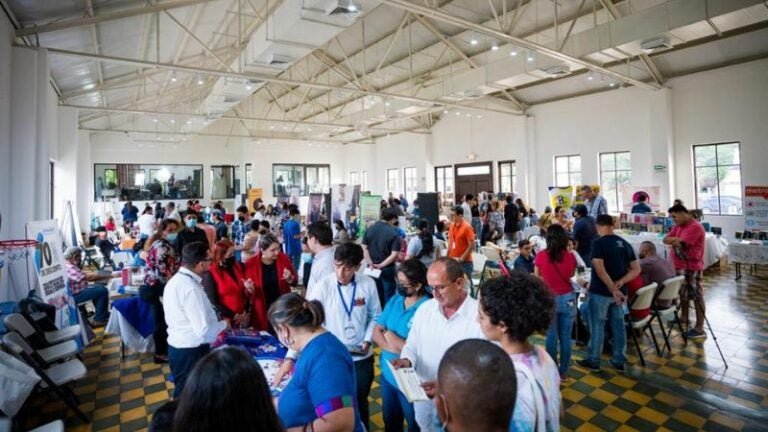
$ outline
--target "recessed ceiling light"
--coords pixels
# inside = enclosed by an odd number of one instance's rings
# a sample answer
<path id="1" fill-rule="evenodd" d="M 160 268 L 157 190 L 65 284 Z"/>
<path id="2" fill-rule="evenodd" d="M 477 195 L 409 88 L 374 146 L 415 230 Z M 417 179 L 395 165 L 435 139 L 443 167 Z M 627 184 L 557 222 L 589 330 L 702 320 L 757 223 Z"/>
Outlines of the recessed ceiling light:
<path id="1" fill-rule="evenodd" d="M 251 91 L 253 88 L 252 84 L 248 83 L 245 87 L 247 91 Z"/>
<path id="2" fill-rule="evenodd" d="M 273 130 L 275 129 L 275 126 L 274 125 L 270 125 L 270 129 Z"/>
<path id="3" fill-rule="evenodd" d="M 511 52 L 510 50 L 510 55 L 513 56 L 513 57 L 518 55 L 518 52 L 516 48 L 512 48 Z"/>
<path id="4" fill-rule="evenodd" d="M 497 44 L 495 43 L 491 46 L 491 50 L 493 51 L 497 51 L 499 48 Z"/>
<path id="5" fill-rule="evenodd" d="M 187 125 L 191 125 L 192 124 L 192 120 L 187 120 L 186 123 Z"/>
<path id="6" fill-rule="evenodd" d="M 470 40 L 470 44 L 474 46 L 477 45 L 478 45 L 479 41 L 475 38 L 474 37 Z"/>
<path id="7" fill-rule="evenodd" d="M 171 82 L 176 83 L 178 80 L 176 73 L 176 71 L 172 71 L 171 79 L 170 77 Z"/>
<path id="8" fill-rule="evenodd" d="M 204 80 L 201 74 L 197 76 L 197 81 L 196 81 L 198 85 L 202 85 L 204 84 Z"/>
<path id="9" fill-rule="evenodd" d="M 590 72 L 587 77 L 587 80 L 592 81 L 595 79 L 594 76 L 595 75 L 591 72 Z"/>
<path id="10" fill-rule="evenodd" d="M 448 114 L 449 112 L 447 109 L 443 111 L 443 114 Z"/>
<path id="11" fill-rule="evenodd" d="M 389 107 L 391 104 L 389 101 L 386 101 L 385 104 L 385 106 Z"/>
<path id="12" fill-rule="evenodd" d="M 175 119 L 171 119 L 170 122 L 171 124 L 175 124 L 176 120 L 175 122 Z"/>
<path id="13" fill-rule="evenodd" d="M 472 116 L 471 113 L 467 113 L 466 115 L 468 118 Z"/>
<path id="14" fill-rule="evenodd" d="M 457 110 L 455 114 L 458 116 L 460 116 L 461 113 L 458 111 Z"/>
<path id="15" fill-rule="evenodd" d="M 535 58 L 534 55 L 535 54 L 531 51 L 529 51 L 526 60 L 529 62 L 533 62 Z"/>
<path id="16" fill-rule="evenodd" d="M 612 82 L 609 83 L 609 87 L 615 87 L 617 84 L 616 83 L 612 81 Z"/>
<path id="17" fill-rule="evenodd" d="M 153 118 L 153 122 L 156 123 L 158 122 L 158 119 L 157 118 Z"/>

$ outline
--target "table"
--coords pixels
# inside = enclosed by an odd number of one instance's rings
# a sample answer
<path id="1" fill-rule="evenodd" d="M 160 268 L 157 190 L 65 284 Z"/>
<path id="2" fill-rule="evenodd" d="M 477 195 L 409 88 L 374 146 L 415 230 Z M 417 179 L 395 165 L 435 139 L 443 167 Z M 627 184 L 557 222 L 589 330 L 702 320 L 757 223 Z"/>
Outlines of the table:
<path id="1" fill-rule="evenodd" d="M 247 351 L 257 362 L 262 369 L 269 385 L 273 397 L 278 397 L 287 384 L 290 380 L 291 376 L 287 375 L 277 386 L 273 386 L 273 378 L 278 371 L 284 360 L 287 350 L 279 341 L 277 338 L 266 332 L 252 329 L 236 329 L 220 334 L 217 340 L 210 345 L 213 350 L 225 346 L 237 346 Z"/>
<path id="2" fill-rule="evenodd" d="M 122 277 L 118 277 L 110 279 L 107 285 L 110 297 L 122 296 L 126 294 L 130 295 L 134 295 L 138 294 L 139 286 L 131 285 L 124 286 L 123 284 Z"/>
<path id="3" fill-rule="evenodd" d="M 154 328 L 154 318 L 148 303 L 137 296 L 113 301 L 111 313 L 109 320 L 105 328 L 105 333 L 111 333 L 119 336 L 121 343 L 121 357 L 124 353 L 124 348 L 126 347 L 134 351 L 143 353 L 154 352 L 154 342 L 152 337 L 152 333 Z"/>
<path id="4" fill-rule="evenodd" d="M 705 249 L 703 259 L 705 269 L 718 262 L 728 252 L 728 244 L 725 239 L 710 233 L 706 233 L 705 242 Z M 616 233 L 633 246 L 634 251 L 638 256 L 640 245 L 645 241 L 650 241 L 656 246 L 657 254 L 671 261 L 670 249 L 663 243 L 663 236 L 661 237 L 655 233 L 624 234 Z"/>
<path id="5" fill-rule="evenodd" d="M 735 280 L 740 280 L 742 276 L 741 271 L 741 264 L 755 265 L 764 264 L 768 264 L 768 247 L 765 243 L 761 244 L 753 244 L 750 242 L 735 242 L 728 245 L 728 256 L 730 261 L 734 262 L 736 270 L 736 275 Z"/>

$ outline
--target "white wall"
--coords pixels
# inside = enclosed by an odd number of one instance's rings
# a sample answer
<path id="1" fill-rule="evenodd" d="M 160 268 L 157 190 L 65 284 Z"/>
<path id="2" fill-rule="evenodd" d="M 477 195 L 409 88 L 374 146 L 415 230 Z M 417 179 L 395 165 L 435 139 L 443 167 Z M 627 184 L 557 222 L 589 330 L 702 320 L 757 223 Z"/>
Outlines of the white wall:
<path id="1" fill-rule="evenodd" d="M 4 218 L 0 232 L 0 239 L 7 239 L 9 230 L 8 219 L 10 207 L 10 180 L 11 152 L 10 129 L 12 76 L 11 69 L 11 63 L 6 60 L 12 57 L 13 27 L 5 14 L 0 13 L 0 59 L 4 59 L 0 63 L 0 215 Z"/>
<path id="2" fill-rule="evenodd" d="M 405 191 L 403 167 L 415 167 L 417 171 L 417 191 L 424 192 L 426 188 L 427 162 L 428 158 L 427 149 L 427 139 L 428 135 L 404 133 L 378 139 L 372 146 L 372 158 L 374 162 L 372 170 L 368 175 L 369 187 L 375 194 L 380 194 L 386 198 L 389 192 L 387 187 L 386 174 L 387 170 L 397 168 L 398 172 L 397 190 L 392 191 L 396 196 Z"/>

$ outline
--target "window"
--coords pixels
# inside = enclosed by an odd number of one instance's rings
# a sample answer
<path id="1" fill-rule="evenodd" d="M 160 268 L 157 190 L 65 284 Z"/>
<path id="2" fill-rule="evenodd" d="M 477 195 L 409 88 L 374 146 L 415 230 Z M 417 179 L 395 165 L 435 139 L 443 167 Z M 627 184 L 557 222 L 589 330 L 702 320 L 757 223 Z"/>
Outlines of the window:
<path id="1" fill-rule="evenodd" d="M 408 201 L 411 202 L 416 199 L 417 193 L 417 171 L 415 167 L 404 168 L 404 176 L 405 196 Z"/>
<path id="2" fill-rule="evenodd" d="M 621 190 L 623 185 L 629 185 L 631 180 L 631 156 L 630 152 L 612 152 L 608 153 L 599 153 L 601 194 L 606 199 L 609 212 L 622 212 L 624 204 Z"/>
<path id="3" fill-rule="evenodd" d="M 245 177 L 246 185 L 246 194 L 253 186 L 253 180 L 252 163 L 246 163 L 245 167 L 246 167 Z"/>
<path id="4" fill-rule="evenodd" d="M 582 184 L 582 180 L 581 155 L 568 155 L 566 156 L 555 156 L 555 186 L 576 186 Z"/>
<path id="5" fill-rule="evenodd" d="M 442 197 L 442 205 L 453 203 L 454 199 L 454 174 L 453 167 L 449 165 L 450 166 L 441 166 L 435 167 L 435 186 L 436 192 L 440 192 Z"/>
<path id="6" fill-rule="evenodd" d="M 230 199 L 235 197 L 235 186 L 234 182 L 235 174 L 235 166 L 227 165 L 212 165 L 210 171 L 212 188 L 211 197 L 213 199 Z"/>
<path id="7" fill-rule="evenodd" d="M 398 188 L 399 173 L 399 169 L 388 169 L 386 172 L 387 192 L 392 193 L 396 195 L 399 193 Z"/>
<path id="8" fill-rule="evenodd" d="M 203 165 L 157 164 L 94 164 L 95 200 L 104 200 L 118 198 L 122 201 L 131 200 L 190 199 L 198 199 L 203 198 Z"/>
<path id="9" fill-rule="evenodd" d="M 242 173 L 239 165 L 234 166 L 234 186 L 233 186 L 235 194 L 247 194 L 247 190 L 243 190 Z"/>
<path id="10" fill-rule="evenodd" d="M 295 190 L 300 196 L 306 196 L 312 193 L 324 193 L 328 191 L 330 187 L 330 165 L 305 164 L 303 165 L 279 164 L 273 164 L 273 195 L 278 197 L 290 196 Z"/>
<path id="11" fill-rule="evenodd" d="M 361 174 L 361 191 L 368 191 L 368 184 L 367 171 L 362 171 Z"/>
<path id="12" fill-rule="evenodd" d="M 515 161 L 502 161 L 498 163 L 499 173 L 499 192 L 505 193 L 507 194 L 516 192 L 516 186 L 517 174 Z"/>
<path id="13" fill-rule="evenodd" d="M 347 184 L 354 185 L 359 185 L 360 183 L 359 173 L 355 171 L 351 171 L 349 174 L 349 183 Z"/>
<path id="14" fill-rule="evenodd" d="M 742 215 L 742 193 L 740 163 L 740 143 L 723 143 L 721 144 L 697 145 L 693 147 L 694 159 L 694 171 L 696 194 L 696 205 L 704 214 L 723 215 Z"/>

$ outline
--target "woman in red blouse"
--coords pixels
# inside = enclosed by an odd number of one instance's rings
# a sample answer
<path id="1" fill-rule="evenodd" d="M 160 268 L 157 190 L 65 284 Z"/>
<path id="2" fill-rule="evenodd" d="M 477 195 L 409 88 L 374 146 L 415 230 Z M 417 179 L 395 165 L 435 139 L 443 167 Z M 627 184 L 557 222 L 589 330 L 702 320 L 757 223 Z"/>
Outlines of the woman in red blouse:
<path id="1" fill-rule="evenodd" d="M 296 271 L 291 263 L 290 257 L 282 251 L 282 247 L 277 237 L 271 233 L 263 234 L 259 241 L 260 252 L 248 260 L 245 264 L 245 277 L 253 283 L 254 289 L 251 298 L 251 325 L 258 330 L 268 330 L 267 311 L 277 298 L 284 294 L 291 292 L 291 287 L 296 286 L 298 279 Z"/>
<path id="2" fill-rule="evenodd" d="M 147 266 L 144 284 L 139 288 L 139 296 L 151 305 L 155 326 L 153 333 L 155 348 L 155 363 L 164 363 L 168 361 L 167 325 L 165 321 L 163 307 L 160 300 L 167 282 L 179 269 L 181 264 L 181 258 L 175 250 L 173 246 L 180 223 L 174 219 L 166 219 L 161 222 L 156 231 L 145 243 L 146 261 Z"/>
<path id="3" fill-rule="evenodd" d="M 245 278 L 244 265 L 236 260 L 234 256 L 235 248 L 234 243 L 227 239 L 223 239 L 216 243 L 213 250 L 212 263 L 208 272 L 203 275 L 202 284 L 212 304 L 222 318 L 230 321 L 233 328 L 246 326 L 250 325 L 250 298 L 253 292 L 253 283 Z"/>

